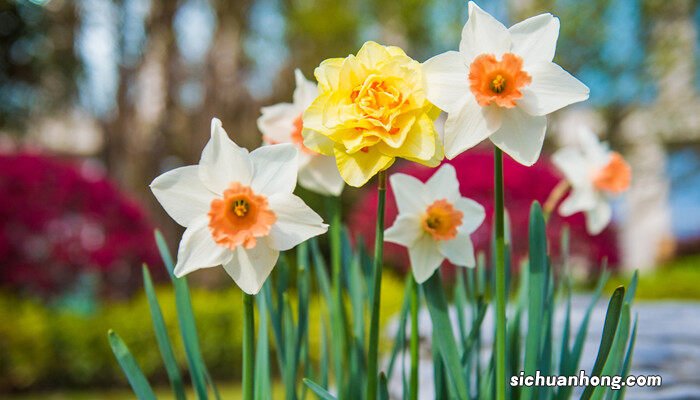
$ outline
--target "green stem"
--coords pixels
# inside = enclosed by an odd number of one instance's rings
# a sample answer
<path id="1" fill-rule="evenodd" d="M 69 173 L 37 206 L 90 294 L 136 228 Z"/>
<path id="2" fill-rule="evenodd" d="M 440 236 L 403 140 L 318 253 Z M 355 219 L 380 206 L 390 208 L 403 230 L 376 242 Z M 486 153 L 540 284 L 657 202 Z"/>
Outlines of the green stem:
<path id="1" fill-rule="evenodd" d="M 331 262 L 332 276 L 332 292 L 333 302 L 331 306 L 333 310 L 331 317 L 333 320 L 333 326 L 341 331 L 333 340 L 334 352 L 334 365 L 336 384 L 338 391 L 338 399 L 345 398 L 345 382 L 343 378 L 344 365 L 346 364 L 347 344 L 347 332 L 345 328 L 347 325 L 342 293 L 342 206 L 340 197 L 328 198 L 329 209 L 331 214 L 330 227 Z"/>
<path id="2" fill-rule="evenodd" d="M 385 209 L 386 185 L 386 171 L 381 171 L 378 175 L 378 196 L 377 215 L 374 250 L 374 269 L 372 307 L 369 343 L 367 387 L 366 394 L 366 400 L 375 400 L 377 395 L 378 363 L 378 347 L 381 287 L 383 260 L 384 217 Z"/>
<path id="3" fill-rule="evenodd" d="M 506 298 L 506 278 L 505 263 L 504 212 L 503 157 L 502 152 L 498 147 L 494 147 L 495 177 L 495 239 L 496 250 L 495 254 L 496 302 L 496 396 L 497 400 L 505 400 L 506 392 Z"/>
<path id="4" fill-rule="evenodd" d="M 410 383 L 410 400 L 418 400 L 419 358 L 419 341 L 420 339 L 418 327 L 418 321 L 419 301 L 418 284 L 413 278 L 411 281 L 411 321 L 410 354 L 411 360 Z"/>
<path id="5" fill-rule="evenodd" d="M 243 343 L 243 374 L 242 378 L 243 384 L 243 400 L 253 400 L 254 392 L 254 317 L 254 295 L 244 294 L 244 320 Z"/>

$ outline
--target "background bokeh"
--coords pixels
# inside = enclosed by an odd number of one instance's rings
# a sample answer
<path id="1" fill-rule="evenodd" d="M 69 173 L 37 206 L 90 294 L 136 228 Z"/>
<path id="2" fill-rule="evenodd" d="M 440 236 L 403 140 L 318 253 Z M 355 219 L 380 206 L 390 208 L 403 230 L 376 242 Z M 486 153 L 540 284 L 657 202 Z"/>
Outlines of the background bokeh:
<path id="1" fill-rule="evenodd" d="M 321 59 L 354 53 L 366 39 L 401 46 L 419 62 L 458 45 L 467 10 L 465 1 L 439 0 L 167 0 L 0 0 L 0 302 L 8 311 L 27 310 L 18 324 L 0 327 L 0 392 L 122 384 L 102 336 L 106 329 L 135 323 L 119 322 L 118 309 L 140 312 L 143 331 L 150 330 L 142 298 L 133 295 L 141 290 L 140 264 L 146 261 L 156 276 L 164 276 L 150 234 L 159 227 L 174 247 L 182 230 L 166 216 L 147 188 L 156 175 L 180 165 L 196 163 L 209 135 L 209 121 L 216 115 L 236 142 L 252 150 L 262 142 L 255 123 L 261 106 L 291 100 L 294 67 L 310 78 Z M 590 126 L 628 159 L 635 173 L 631 191 L 616 201 L 614 225 L 596 239 L 584 234 L 580 216 L 554 225 L 570 224 L 583 279 L 597 271 L 603 255 L 622 272 L 638 268 L 658 282 L 649 296 L 655 297 L 666 271 L 676 268 L 666 296 L 700 298 L 700 289 L 675 291 L 672 285 L 698 279 L 700 264 L 700 6 L 698 0 L 483 0 L 480 5 L 503 21 L 517 21 L 547 10 L 560 17 L 562 25 L 555 61 L 591 87 L 590 101 L 552 115 L 545 154 L 570 141 L 577 125 Z M 545 158 L 530 171 L 507 165 L 507 191 L 512 221 L 522 221 L 531 199 L 543 200 L 560 177 Z M 492 168 L 487 147 L 458 160 L 463 194 L 489 205 Z M 374 194 L 348 188 L 343 199 L 349 226 L 360 235 Z M 228 287 L 231 283 L 215 271 L 192 276 L 202 287 Z M 60 332 L 75 317 L 85 325 L 69 336 Z M 86 330 L 98 332 L 87 341 L 95 346 L 72 346 Z M 307 201 L 322 212 L 324 203 L 318 196 L 300 191 Z M 428 172 L 405 164 L 397 166 L 425 179 Z M 487 231 L 479 233 L 482 252 L 487 250 Z M 401 271 L 403 262 L 399 254 L 390 260 Z M 60 373 L 59 359 L 75 368 Z"/>

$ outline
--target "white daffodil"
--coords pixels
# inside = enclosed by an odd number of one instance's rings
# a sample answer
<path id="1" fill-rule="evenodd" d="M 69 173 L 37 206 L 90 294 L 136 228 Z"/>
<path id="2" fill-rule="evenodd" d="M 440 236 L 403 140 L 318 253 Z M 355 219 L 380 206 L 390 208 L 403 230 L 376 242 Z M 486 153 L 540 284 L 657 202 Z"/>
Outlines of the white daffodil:
<path id="1" fill-rule="evenodd" d="M 296 87 L 293 96 L 293 103 L 280 103 L 260 109 L 262 114 L 257 121 L 258 128 L 263 133 L 263 140 L 264 144 L 293 143 L 299 150 L 299 159 L 298 182 L 302 187 L 320 194 L 339 196 L 344 188 L 344 182 L 337 168 L 334 157 L 322 155 L 310 149 L 303 144 L 302 131 L 303 127 L 302 116 L 307 107 L 318 97 L 318 89 L 315 83 L 306 79 L 298 68 L 295 72 Z"/>
<path id="2" fill-rule="evenodd" d="M 559 20 L 550 14 L 543 14 L 533 17 L 507 28 L 493 17 L 481 9 L 474 2 L 469 2 L 469 18 L 463 29 L 459 51 L 449 51 L 431 58 L 424 63 L 428 99 L 448 114 L 445 126 L 444 144 L 446 157 L 451 159 L 488 138 L 498 147 L 518 162 L 527 166 L 534 164 L 539 157 L 544 139 L 546 127 L 546 115 L 570 104 L 582 101 L 588 98 L 589 91 L 587 87 L 552 61 L 554 56 L 559 30 Z"/>
<path id="3" fill-rule="evenodd" d="M 151 190 L 169 215 L 179 224 L 187 228 L 179 246 L 175 275 L 180 277 L 198 269 L 221 265 L 243 291 L 249 294 L 257 294 L 276 263 L 280 251 L 287 250 L 308 239 L 326 232 L 327 226 L 318 215 L 293 193 L 297 178 L 297 149 L 289 143 L 262 147 L 250 153 L 230 140 L 218 119 L 212 119 L 211 138 L 203 150 L 199 165 L 181 167 L 162 174 L 151 183 Z"/>
<path id="4" fill-rule="evenodd" d="M 398 215 L 393 225 L 385 231 L 385 240 L 407 247 L 414 277 L 417 283 L 424 283 L 443 262 L 446 257 L 452 264 L 470 267 L 475 266 L 474 251 L 470 236 L 484 221 L 485 209 L 475 201 L 461 196 L 455 169 L 451 164 L 444 164 L 425 184 L 412 176 L 398 173 L 390 177 L 391 186 L 397 203 Z"/>
<path id="5" fill-rule="evenodd" d="M 581 128 L 578 132 L 577 145 L 562 148 L 553 155 L 553 162 L 564 174 L 571 187 L 571 191 L 569 195 L 562 203 L 559 209 L 560 216 L 568 216 L 578 212 L 584 212 L 586 216 L 586 226 L 589 233 L 594 235 L 600 233 L 610 222 L 612 215 L 610 201 L 611 197 L 628 189 L 631 181 L 631 168 L 619 153 L 610 150 L 606 144 L 599 141 L 597 136 L 589 129 Z"/>

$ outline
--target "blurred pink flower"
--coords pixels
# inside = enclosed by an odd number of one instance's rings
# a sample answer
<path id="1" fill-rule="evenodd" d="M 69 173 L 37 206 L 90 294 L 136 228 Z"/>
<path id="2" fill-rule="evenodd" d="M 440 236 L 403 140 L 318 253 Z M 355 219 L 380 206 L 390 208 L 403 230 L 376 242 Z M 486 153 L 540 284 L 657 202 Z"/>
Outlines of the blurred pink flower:
<path id="1" fill-rule="evenodd" d="M 19 153 L 15 154 L 0 154 L 0 258 L 0 285 L 19 291 L 46 296 L 61 294 L 75 285 L 81 273 L 90 272 L 98 274 L 101 293 L 123 295 L 139 287 L 141 281 L 140 266 L 144 261 L 152 266 L 161 266 L 161 262 L 153 239 L 153 227 L 140 206 L 121 192 L 101 172 L 98 167 L 89 163 L 75 164 L 45 155 Z"/>

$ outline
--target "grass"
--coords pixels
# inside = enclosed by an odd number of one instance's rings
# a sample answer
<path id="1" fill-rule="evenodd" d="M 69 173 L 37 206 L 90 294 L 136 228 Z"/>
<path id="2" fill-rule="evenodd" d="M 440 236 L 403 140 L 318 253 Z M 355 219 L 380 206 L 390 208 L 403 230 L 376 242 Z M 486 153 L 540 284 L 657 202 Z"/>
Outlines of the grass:
<path id="1" fill-rule="evenodd" d="M 130 400 L 134 399 L 134 395 L 130 388 L 126 387 L 119 387 L 121 388 L 107 389 L 58 390 L 53 390 L 44 392 L 40 391 L 35 391 L 25 394 L 3 394 L 3 398 L 9 400 L 92 400 L 96 399 L 105 400 Z M 239 383 L 217 384 L 222 399 L 235 399 L 242 398 L 242 388 Z M 154 387 L 158 399 L 174 399 L 172 391 L 167 387 Z M 273 385 L 273 398 L 284 398 L 284 388 L 280 382 Z M 187 398 L 195 398 L 193 390 L 188 388 Z"/>
<path id="2" fill-rule="evenodd" d="M 660 266 L 651 272 L 640 274 L 636 297 L 639 300 L 700 300 L 700 287 L 697 282 L 700 282 L 700 254 L 681 258 Z M 610 280 L 607 289 L 611 290 L 618 285 L 623 284 L 629 280 L 629 276 L 618 276 Z"/>

